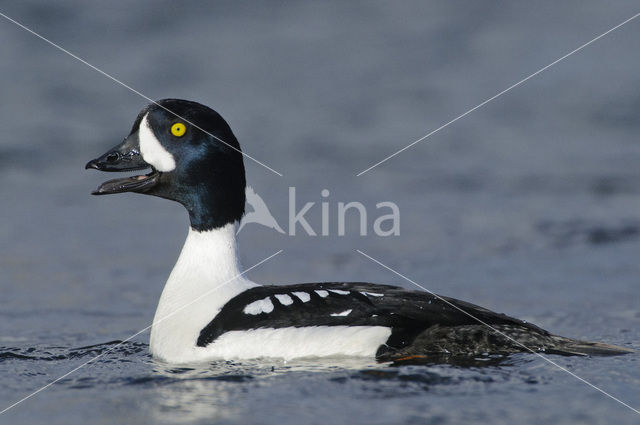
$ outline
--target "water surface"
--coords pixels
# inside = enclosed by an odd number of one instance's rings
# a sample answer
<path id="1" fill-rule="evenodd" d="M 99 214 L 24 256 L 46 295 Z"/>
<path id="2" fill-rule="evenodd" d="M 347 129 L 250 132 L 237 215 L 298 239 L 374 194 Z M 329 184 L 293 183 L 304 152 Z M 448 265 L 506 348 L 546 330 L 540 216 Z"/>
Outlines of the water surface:
<path id="1" fill-rule="evenodd" d="M 558 334 L 639 348 L 640 143 L 640 59 L 636 53 L 640 22 L 634 21 L 363 176 L 355 174 L 638 12 L 636 2 L 430 2 L 215 3 L 114 1 L 106 5 L 66 0 L 53 3 L 4 1 L 0 10 L 153 98 L 178 97 L 200 101 L 217 109 L 229 122 L 246 152 L 284 174 L 282 178 L 248 161 L 247 179 L 286 228 L 289 186 L 295 186 L 299 204 L 317 202 L 306 218 L 319 230 L 321 191 L 328 188 L 331 212 L 339 202 L 360 201 L 372 212 L 380 201 L 395 201 L 402 212 L 400 237 L 359 236 L 356 222 L 347 222 L 347 235 L 337 237 L 335 215 L 331 215 L 331 236 L 284 235 L 250 224 L 239 234 L 243 262 L 248 267 L 282 248 L 285 252 L 248 273 L 253 280 L 272 284 L 341 279 L 410 285 L 355 252 L 359 248 L 437 293 L 463 299 L 531 321 Z M 1 409 L 96 356 L 103 356 L 1 416 L 0 423 L 101 424 L 195 423 L 282 424 L 364 423 L 369 424 L 549 423 L 620 424 L 637 422 L 637 415 L 538 357 L 524 354 L 502 359 L 396 366 L 358 359 L 226 362 L 176 367 L 156 362 L 148 354 L 148 333 L 114 349 L 115 343 L 150 325 L 160 292 L 186 235 L 187 216 L 178 205 L 133 194 L 95 198 L 88 195 L 106 176 L 83 170 L 85 162 L 121 141 L 146 101 L 10 23 L 0 19 L 0 200 L 0 331 Z M 616 358 L 549 358 L 636 408 L 640 405 L 638 353 Z"/>

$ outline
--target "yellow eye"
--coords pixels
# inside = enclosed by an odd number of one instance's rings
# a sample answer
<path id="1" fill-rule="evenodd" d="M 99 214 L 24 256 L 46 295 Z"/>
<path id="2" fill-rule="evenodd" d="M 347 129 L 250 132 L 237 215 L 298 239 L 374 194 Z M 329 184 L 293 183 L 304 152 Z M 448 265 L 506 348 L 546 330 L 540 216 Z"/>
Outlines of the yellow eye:
<path id="1" fill-rule="evenodd" d="M 179 137 L 183 136 L 186 132 L 186 128 L 184 124 L 182 123 L 174 123 L 171 128 L 171 132 L 174 136 Z"/>

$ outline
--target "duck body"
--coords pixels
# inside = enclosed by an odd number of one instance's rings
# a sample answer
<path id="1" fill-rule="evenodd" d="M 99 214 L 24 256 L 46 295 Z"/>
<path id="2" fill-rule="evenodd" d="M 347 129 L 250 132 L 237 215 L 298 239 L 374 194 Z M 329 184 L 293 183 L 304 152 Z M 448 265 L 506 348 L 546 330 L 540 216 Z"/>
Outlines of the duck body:
<path id="1" fill-rule="evenodd" d="M 620 348 L 604 344 L 584 342 L 556 336 L 532 324 L 460 300 L 394 286 L 360 282 L 332 282 L 285 285 L 260 285 L 243 277 L 237 258 L 234 225 L 227 225 L 220 229 L 201 232 L 191 229 L 179 258 L 163 290 L 151 329 L 150 350 L 155 358 L 171 363 L 188 363 L 219 359 L 243 359 L 269 357 L 289 359 L 307 357 L 362 356 L 388 361 L 419 356 L 505 354 L 530 350 L 558 354 L 620 354 Z"/>
<path id="2" fill-rule="evenodd" d="M 632 350 L 607 344 L 575 340 L 554 335 L 534 325 L 460 300 L 394 286 L 359 282 L 302 283 L 291 285 L 260 285 L 244 277 L 238 258 L 236 230 L 244 212 L 245 184 L 244 166 L 239 144 L 228 125 L 220 115 L 206 106 L 185 100 L 167 99 L 150 105 L 141 111 L 125 141 L 85 166 L 104 171 L 125 171 L 151 168 L 148 174 L 111 180 L 102 184 L 94 193 L 99 195 L 126 192 L 143 193 L 177 201 L 187 208 L 191 224 L 185 244 L 163 290 L 151 329 L 150 350 L 155 358 L 172 363 L 184 363 L 223 359 L 241 359 L 265 357 L 286 358 L 340 356 L 366 356 L 383 361 L 435 355 L 474 355 L 530 351 L 574 355 L 603 354 L 623 354 Z"/>

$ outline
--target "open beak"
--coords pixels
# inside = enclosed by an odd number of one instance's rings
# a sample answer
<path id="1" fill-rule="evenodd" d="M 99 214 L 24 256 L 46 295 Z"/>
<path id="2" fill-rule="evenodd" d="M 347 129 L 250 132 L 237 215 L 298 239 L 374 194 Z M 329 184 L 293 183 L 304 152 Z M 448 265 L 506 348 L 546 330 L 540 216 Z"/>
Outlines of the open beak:
<path id="1" fill-rule="evenodd" d="M 136 132 L 130 135 L 120 144 L 99 157 L 90 161 L 86 164 L 85 169 L 94 169 L 107 172 L 122 172 L 148 169 L 152 170 L 147 174 L 115 179 L 104 182 L 91 194 L 100 195 L 116 193 L 131 192 L 143 193 L 148 191 L 158 183 L 160 173 L 151 166 L 151 165 L 144 161 L 140 153 L 138 133 Z"/>

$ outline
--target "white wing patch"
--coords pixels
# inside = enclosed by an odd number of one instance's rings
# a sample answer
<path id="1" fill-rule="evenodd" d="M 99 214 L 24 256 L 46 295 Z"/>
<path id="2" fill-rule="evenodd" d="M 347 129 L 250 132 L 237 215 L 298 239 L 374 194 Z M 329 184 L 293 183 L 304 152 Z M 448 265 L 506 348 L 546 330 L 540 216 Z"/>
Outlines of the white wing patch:
<path id="1" fill-rule="evenodd" d="M 257 315 L 263 313 L 269 313 L 273 311 L 274 307 L 269 297 L 265 298 L 257 301 L 255 301 L 249 304 L 243 309 L 243 313 L 253 315 Z"/>
<path id="2" fill-rule="evenodd" d="M 352 311 L 352 309 L 351 309 L 338 313 L 334 313 L 330 314 L 330 316 L 337 317 L 341 317 L 348 316 Z"/>
<path id="3" fill-rule="evenodd" d="M 173 155 L 164 148 L 153 132 L 148 122 L 148 112 L 141 121 L 139 127 L 139 136 L 140 152 L 145 162 L 151 165 L 159 171 L 164 172 L 172 171 L 176 168 L 176 164 Z"/>
<path id="4" fill-rule="evenodd" d="M 360 292 L 361 294 L 376 297 L 383 297 L 384 295 L 384 294 L 368 292 Z"/>
<path id="5" fill-rule="evenodd" d="M 310 294 L 309 294 L 305 292 L 292 292 L 292 294 L 296 296 L 298 298 L 304 303 L 310 301 Z"/>
<path id="6" fill-rule="evenodd" d="M 320 297 L 324 298 L 328 296 L 329 295 L 328 291 L 324 290 L 315 290 L 315 291 Z"/>
<path id="7" fill-rule="evenodd" d="M 341 295 L 348 295 L 350 293 L 349 291 L 339 290 L 332 289 L 328 291 Z"/>
<path id="8" fill-rule="evenodd" d="M 289 295 L 285 294 L 278 294 L 274 297 L 283 305 L 289 305 L 293 304 L 293 300 Z"/>

